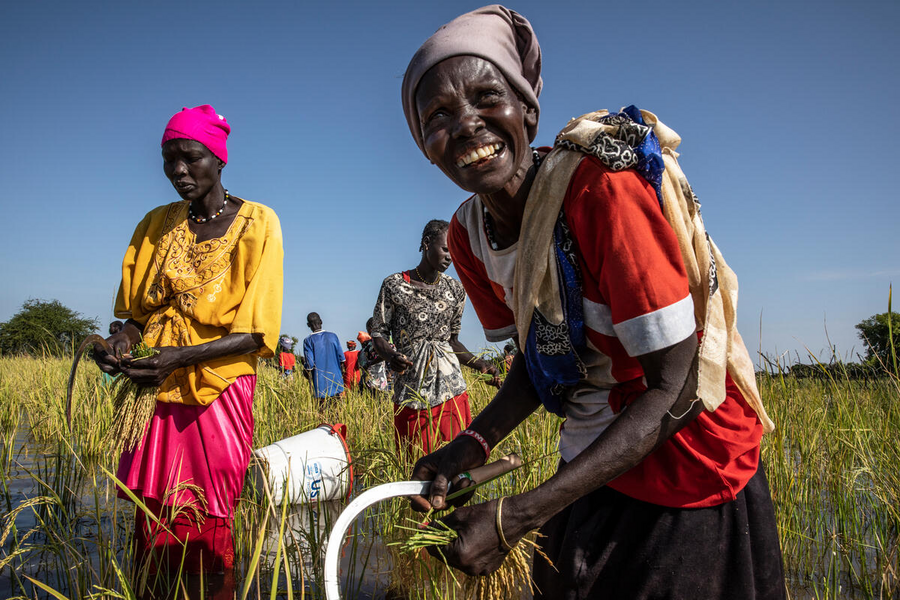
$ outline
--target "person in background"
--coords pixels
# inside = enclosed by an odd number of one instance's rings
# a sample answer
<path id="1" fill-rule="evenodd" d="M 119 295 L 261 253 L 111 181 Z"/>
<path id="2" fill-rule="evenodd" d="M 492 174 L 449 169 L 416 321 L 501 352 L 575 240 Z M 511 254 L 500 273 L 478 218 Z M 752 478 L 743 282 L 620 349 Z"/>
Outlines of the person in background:
<path id="1" fill-rule="evenodd" d="M 458 338 L 466 295 L 461 283 L 443 273 L 452 264 L 447 242 L 448 221 L 432 220 L 425 227 L 420 239 L 420 262 L 414 268 L 391 275 L 384 279 L 374 308 L 372 334 L 376 350 L 394 372 L 393 388 L 395 439 L 399 450 L 415 449 L 429 453 L 442 442 L 451 440 L 472 422 L 466 386 L 461 370 L 461 364 L 481 373 L 493 375 L 492 384 L 499 385 L 496 367 L 486 360 L 472 355 Z M 387 341 L 393 339 L 395 348 Z"/>
<path id="2" fill-rule="evenodd" d="M 280 351 L 278 355 L 279 367 L 284 378 L 288 378 L 291 377 L 296 366 L 296 357 L 292 351 L 294 342 L 288 335 L 282 335 L 279 341 L 280 345 Z"/>
<path id="3" fill-rule="evenodd" d="M 387 369 L 385 361 L 377 352 L 371 334 L 374 319 L 370 317 L 366 324 L 367 331 L 359 331 L 357 338 L 361 345 L 359 356 L 359 366 L 361 373 L 361 387 L 371 395 L 385 394 L 389 389 L 389 382 Z"/>
<path id="4" fill-rule="evenodd" d="M 123 322 L 119 320 L 115 320 L 110 323 L 108 327 L 108 331 L 110 336 L 120 332 L 124 326 Z"/>
<path id="5" fill-rule="evenodd" d="M 506 368 L 506 372 L 508 373 L 512 366 L 516 351 L 515 345 L 511 343 L 507 343 L 504 347 L 503 351 L 504 353 L 504 361 Z"/>
<path id="6" fill-rule="evenodd" d="M 555 474 L 524 492 L 457 509 L 441 520 L 459 534 L 452 543 L 435 550 L 450 565 L 480 576 L 496 570 L 513 545 L 531 530 L 540 529 L 539 542 L 552 562 L 534 559 L 535 599 L 618 599 L 695 598 L 733 600 L 774 600 L 786 597 L 775 515 L 759 449 L 763 429 L 774 427 L 762 407 L 750 358 L 735 328 L 714 325 L 700 332 L 709 297 L 738 299 L 735 277 L 721 260 L 699 271 L 712 274 L 708 285 L 691 288 L 684 256 L 697 261 L 690 244 L 669 222 L 663 210 L 678 210 L 679 193 L 692 193 L 676 173 L 673 152 L 680 139 L 648 112 L 629 107 L 614 115 L 603 110 L 570 122 L 564 132 L 582 142 L 577 152 L 571 137 L 559 136 L 556 149 L 533 148 L 540 114 L 542 52 L 530 23 L 520 14 L 494 4 L 463 15 L 440 28 L 415 53 L 404 76 L 401 95 L 410 133 L 425 157 L 469 195 L 453 216 L 448 239 L 456 270 L 491 342 L 516 336 L 520 350 L 500 391 L 464 433 L 417 464 L 411 479 L 432 481 L 429 496 L 410 499 L 418 510 L 445 509 L 449 479 L 485 463 L 492 449 L 540 406 L 564 418 L 559 437 L 560 465 Z M 713 356 L 703 354 L 705 370 L 699 369 L 698 337 L 714 338 Z M 610 73 L 605 86 L 613 91 L 618 79 Z M 716 251 L 707 239 L 697 245 Z"/>
<path id="7" fill-rule="evenodd" d="M 153 520 L 137 509 L 135 517 L 134 550 L 138 565 L 149 565 L 150 571 L 225 573 L 227 582 L 234 563 L 233 517 L 242 489 L 253 443 L 253 403 L 259 358 L 274 358 L 280 328 L 283 284 L 282 232 L 277 216 L 269 207 L 232 195 L 222 186 L 221 173 L 227 162 L 228 123 L 209 104 L 177 112 L 167 123 L 161 142 L 163 171 L 182 200 L 152 209 L 137 226 L 123 260 L 121 282 L 115 305 L 115 316 L 126 320 L 121 330 L 107 338 L 112 354 L 95 347 L 94 358 L 106 374 L 120 373 L 142 387 L 159 387 L 155 410 L 137 447 L 121 455 L 116 477 L 153 512 Z M 141 341 L 159 352 L 136 360 L 128 352 Z"/>
<path id="8" fill-rule="evenodd" d="M 321 317 L 315 312 L 310 312 L 307 318 L 307 324 L 312 333 L 303 340 L 303 353 L 312 384 L 314 396 L 321 400 L 323 404 L 327 404 L 330 399 L 340 397 L 343 392 L 343 367 L 345 359 L 337 335 L 332 332 L 323 330 Z"/>
<path id="9" fill-rule="evenodd" d="M 355 389 L 359 383 L 361 375 L 358 362 L 360 351 L 355 350 L 357 344 L 352 339 L 346 342 L 347 349 L 344 353 L 345 362 L 344 363 L 344 383 L 345 389 L 350 390 Z"/>
<path id="10" fill-rule="evenodd" d="M 306 362 L 305 358 L 302 354 L 297 356 L 297 358 L 300 364 L 300 371 L 305 379 L 312 385 L 311 375 L 311 371 Z"/>

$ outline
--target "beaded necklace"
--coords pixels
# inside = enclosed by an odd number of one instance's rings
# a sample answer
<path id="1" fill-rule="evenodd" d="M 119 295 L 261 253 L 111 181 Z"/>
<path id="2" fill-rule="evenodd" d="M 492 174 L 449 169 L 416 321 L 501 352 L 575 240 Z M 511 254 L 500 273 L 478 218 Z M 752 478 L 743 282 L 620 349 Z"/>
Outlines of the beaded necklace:
<path id="1" fill-rule="evenodd" d="M 494 221 L 486 206 L 482 202 L 484 228 L 487 239 L 493 250 L 498 251 L 500 247 L 495 238 L 494 233 Z M 532 155 L 535 172 L 540 168 L 542 158 L 537 150 L 532 147 Z"/>
<path id="2" fill-rule="evenodd" d="M 225 190 L 223 206 L 214 214 L 210 216 L 205 218 L 199 217 L 193 213 L 193 207 L 189 205 L 188 217 L 196 223 L 201 224 L 218 217 L 223 213 L 227 206 L 228 200 L 230 196 L 227 190 Z"/>

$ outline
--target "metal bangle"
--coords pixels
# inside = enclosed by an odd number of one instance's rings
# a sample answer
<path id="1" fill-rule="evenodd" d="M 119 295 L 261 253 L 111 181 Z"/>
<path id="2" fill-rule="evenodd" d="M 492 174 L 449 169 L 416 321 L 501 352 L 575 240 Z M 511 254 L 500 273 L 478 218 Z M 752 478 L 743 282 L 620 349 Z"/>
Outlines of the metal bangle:
<path id="1" fill-rule="evenodd" d="M 496 528 L 498 535 L 498 537 L 501 543 L 501 547 L 508 551 L 512 551 L 512 547 L 509 544 L 505 538 L 502 528 L 501 520 L 502 516 L 502 504 L 506 497 L 500 497 L 497 504 L 496 519 Z"/>

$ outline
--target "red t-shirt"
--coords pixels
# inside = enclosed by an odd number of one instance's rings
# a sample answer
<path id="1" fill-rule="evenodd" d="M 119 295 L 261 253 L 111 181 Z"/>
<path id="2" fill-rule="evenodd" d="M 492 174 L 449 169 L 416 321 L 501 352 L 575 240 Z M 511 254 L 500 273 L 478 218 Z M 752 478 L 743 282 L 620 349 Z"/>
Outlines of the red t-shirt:
<path id="1" fill-rule="evenodd" d="M 296 356 L 292 353 L 286 352 L 282 352 L 279 356 L 279 363 L 282 368 L 288 370 L 294 370 L 296 363 Z"/>
<path id="2" fill-rule="evenodd" d="M 583 302 L 587 347 L 582 356 L 588 370 L 588 377 L 571 390 L 563 407 L 567 417 L 560 431 L 560 451 L 563 458 L 570 461 L 597 437 L 645 387 L 642 368 L 635 357 L 676 344 L 696 331 L 693 307 L 683 263 L 675 235 L 661 211 L 654 189 L 635 170 L 611 171 L 594 157 L 585 157 L 573 175 L 563 205 L 568 225 L 578 250 L 583 280 Z M 713 412 L 705 411 L 633 469 L 609 483 L 610 487 L 639 500 L 672 507 L 704 507 L 731 501 L 756 472 L 762 428 L 757 416 L 729 379 L 727 383 L 728 398 Z M 516 336 L 514 315 L 510 303 L 517 245 L 498 251 L 491 249 L 484 231 L 481 200 L 473 196 L 458 209 L 450 224 L 448 242 L 457 272 L 491 342 Z"/>
<path id="3" fill-rule="evenodd" d="M 344 383 L 345 387 L 350 388 L 356 385 L 360 380 L 361 373 L 358 367 L 358 363 L 359 351 L 344 351 L 345 363 Z"/>

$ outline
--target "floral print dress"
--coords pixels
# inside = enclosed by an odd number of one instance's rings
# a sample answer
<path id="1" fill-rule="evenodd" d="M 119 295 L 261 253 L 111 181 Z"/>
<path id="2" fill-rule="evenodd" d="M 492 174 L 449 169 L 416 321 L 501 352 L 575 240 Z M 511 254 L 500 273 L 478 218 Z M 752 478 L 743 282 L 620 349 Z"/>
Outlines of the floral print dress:
<path id="1" fill-rule="evenodd" d="M 400 406 L 420 410 L 437 406 L 465 392 L 466 388 L 459 362 L 449 343 L 450 337 L 459 333 L 466 295 L 462 283 L 442 273 L 437 283 L 422 288 L 411 283 L 408 271 L 391 275 L 383 281 L 374 312 L 373 337 L 392 338 L 395 347 L 413 363 L 413 367 L 394 377 L 394 403 Z"/>

